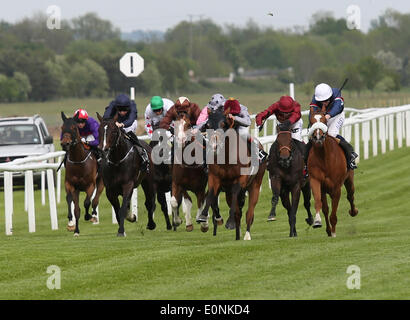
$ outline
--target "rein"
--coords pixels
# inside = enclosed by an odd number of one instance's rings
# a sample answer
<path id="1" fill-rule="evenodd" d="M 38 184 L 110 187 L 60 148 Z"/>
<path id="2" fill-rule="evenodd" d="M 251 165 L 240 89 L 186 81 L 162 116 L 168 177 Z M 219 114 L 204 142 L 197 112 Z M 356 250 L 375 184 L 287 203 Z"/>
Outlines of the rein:
<path id="1" fill-rule="evenodd" d="M 106 158 L 107 163 L 111 164 L 112 165 L 117 166 L 119 165 L 127 159 L 130 154 L 134 151 L 134 146 L 131 146 L 127 153 L 126 154 L 122 159 L 117 162 L 114 162 L 109 159 L 109 157 L 111 153 L 112 148 L 109 149 L 109 152 Z M 117 148 L 120 142 L 121 135 L 122 133 L 120 129 L 118 128 L 119 133 L 115 143 L 114 148 Z"/>

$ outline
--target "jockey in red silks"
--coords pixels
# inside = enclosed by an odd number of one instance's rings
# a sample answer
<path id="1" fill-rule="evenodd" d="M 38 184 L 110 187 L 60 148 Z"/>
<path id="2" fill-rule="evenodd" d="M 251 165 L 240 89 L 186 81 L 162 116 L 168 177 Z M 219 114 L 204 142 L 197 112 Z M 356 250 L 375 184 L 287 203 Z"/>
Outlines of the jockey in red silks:
<path id="1" fill-rule="evenodd" d="M 305 153 L 305 145 L 302 139 L 302 134 L 303 121 L 301 117 L 301 107 L 299 103 L 289 96 L 282 96 L 278 101 L 274 103 L 265 110 L 257 114 L 255 121 L 257 126 L 261 126 L 264 120 L 272 115 L 276 116 L 280 132 L 281 131 L 291 131 L 291 135 L 303 156 Z M 304 172 L 306 176 L 306 166 Z"/>

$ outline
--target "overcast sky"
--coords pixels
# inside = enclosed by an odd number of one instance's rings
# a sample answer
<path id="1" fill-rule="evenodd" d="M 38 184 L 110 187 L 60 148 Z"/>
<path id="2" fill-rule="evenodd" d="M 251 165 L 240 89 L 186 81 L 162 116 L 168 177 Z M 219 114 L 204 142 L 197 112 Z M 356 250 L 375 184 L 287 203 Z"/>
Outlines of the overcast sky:
<path id="1" fill-rule="evenodd" d="M 183 20 L 189 20 L 191 14 L 193 20 L 210 18 L 219 25 L 232 24 L 243 27 L 248 20 L 252 19 L 262 27 L 270 26 L 276 29 L 290 28 L 295 25 L 302 26 L 308 26 L 312 14 L 320 10 L 333 11 L 336 18 L 346 18 L 348 5 L 359 5 L 361 12 L 361 29 L 366 32 L 371 21 L 379 16 L 389 7 L 403 13 L 410 13 L 410 0 L 340 0 L 336 1 L 322 0 L 297 1 L 292 0 L 166 0 L 49 0 L 0 0 L 0 20 L 14 23 L 39 11 L 46 13 L 47 6 L 56 5 L 60 7 L 63 20 L 80 16 L 87 12 L 96 12 L 102 18 L 109 20 L 123 31 L 127 32 L 138 29 L 147 30 L 160 30 L 165 31 Z M 273 12 L 273 17 L 267 14 Z"/>

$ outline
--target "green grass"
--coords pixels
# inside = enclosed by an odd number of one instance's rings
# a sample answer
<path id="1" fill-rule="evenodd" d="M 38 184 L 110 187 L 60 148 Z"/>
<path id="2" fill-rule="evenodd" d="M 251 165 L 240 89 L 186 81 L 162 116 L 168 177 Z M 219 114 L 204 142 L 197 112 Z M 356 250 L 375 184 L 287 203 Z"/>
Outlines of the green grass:
<path id="1" fill-rule="evenodd" d="M 348 215 L 348 203 L 344 189 L 338 211 L 337 238 L 328 238 L 324 229 L 308 229 L 304 221 L 306 214 L 301 204 L 297 218 L 298 238 L 290 238 L 287 217 L 282 206 L 278 206 L 278 222 L 266 222 L 270 207 L 271 192 L 267 185 L 267 173 L 264 180 L 263 190 L 256 208 L 255 220 L 251 230 L 252 241 L 234 241 L 235 233 L 220 226 L 216 238 L 210 232 L 202 233 L 196 224 L 193 232 L 187 233 L 182 225 L 176 232 L 166 230 L 163 216 L 158 205 L 155 216 L 158 229 L 151 231 L 145 229 L 147 220 L 141 191 L 139 194 L 139 222 L 132 224 L 126 221 L 127 238 L 116 238 L 117 226 L 111 223 L 111 210 L 104 192 L 100 205 L 100 225 L 93 225 L 84 221 L 82 209 L 79 239 L 66 230 L 66 205 L 62 191 L 62 200 L 58 207 L 59 230 L 51 231 L 48 207 L 41 205 L 40 191 L 36 191 L 36 233 L 28 233 L 27 215 L 24 209 L 24 192 L 18 190 L 14 194 L 13 236 L 6 236 L 4 232 L 4 193 L 0 191 L 0 299 L 257 299 L 410 299 L 410 234 L 409 205 L 410 177 L 407 173 L 410 156 L 410 148 L 402 148 L 361 162 L 355 173 L 356 199 L 359 215 L 353 218 Z M 46 285 L 49 265 L 58 265 L 62 270 L 61 290 L 49 290 Z M 346 272 L 349 265 L 359 265 L 361 273 L 361 290 L 347 290 L 346 283 L 349 276 Z M 227 219 L 227 208 L 222 195 L 220 204 L 222 216 Z M 245 226 L 243 217 L 241 240 L 244 234 Z M 197 212 L 194 203 L 193 216 Z"/>

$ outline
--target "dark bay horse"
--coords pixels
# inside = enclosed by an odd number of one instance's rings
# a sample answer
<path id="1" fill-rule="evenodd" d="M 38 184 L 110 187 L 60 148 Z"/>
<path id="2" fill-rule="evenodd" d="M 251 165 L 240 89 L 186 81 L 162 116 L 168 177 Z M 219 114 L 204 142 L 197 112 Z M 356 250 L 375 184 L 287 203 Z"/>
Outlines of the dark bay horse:
<path id="1" fill-rule="evenodd" d="M 99 148 L 103 151 L 104 155 L 102 162 L 102 174 L 106 190 L 107 197 L 114 209 L 119 226 L 117 236 L 122 237 L 126 236 L 124 228 L 124 218 L 135 223 L 136 217 L 130 215 L 130 203 L 134 188 L 137 188 L 141 183 L 145 196 L 145 206 L 148 212 L 148 220 L 147 229 L 151 230 L 155 229 L 156 225 L 153 219 L 153 214 L 155 210 L 155 189 L 153 173 L 153 165 L 150 158 L 150 168 L 149 173 L 140 170 L 142 160 L 132 143 L 123 130 L 116 126 L 116 122 L 118 117 L 117 113 L 112 119 L 104 119 L 97 113 L 100 124 L 99 132 L 100 140 Z M 140 141 L 150 156 L 151 148 L 144 141 Z M 118 197 L 122 195 L 122 202 L 121 206 Z"/>
<path id="2" fill-rule="evenodd" d="M 73 118 L 67 118 L 63 112 L 61 112 L 63 123 L 62 128 L 61 143 L 62 149 L 66 152 L 65 165 L 65 181 L 66 199 L 68 207 L 68 216 L 69 224 L 67 228 L 70 232 L 74 230 L 74 236 L 79 236 L 79 220 L 80 216 L 79 195 L 80 191 L 86 192 L 86 197 L 84 201 L 84 206 L 86 211 L 85 220 L 97 221 L 97 214 L 96 209 L 98 205 L 99 198 L 104 188 L 102 176 L 98 172 L 98 164 L 96 159 L 90 150 L 87 150 L 82 142 L 77 125 L 78 114 Z M 71 205 L 72 201 L 74 204 L 75 228 L 72 222 L 72 218 Z M 92 217 L 89 213 L 90 203 L 92 206 Z M 95 195 L 91 204 L 91 197 L 96 189 Z"/>
<path id="3" fill-rule="evenodd" d="M 335 138 L 327 134 L 327 130 L 326 119 L 323 112 L 316 112 L 311 108 L 309 137 L 313 143 L 309 153 L 307 166 L 310 178 L 310 184 L 312 189 L 315 205 L 315 209 L 316 213 L 313 227 L 321 227 L 320 209 L 322 210 L 325 217 L 326 225 L 326 231 L 329 237 L 336 237 L 337 210 L 341 194 L 342 185 L 344 184 L 347 192 L 347 198 L 350 203 L 350 207 L 349 214 L 353 217 L 358 214 L 358 210 L 355 206 L 354 201 L 354 170 L 347 169 L 346 158 L 344 152 Z M 332 205 L 329 225 L 329 209 L 326 194 L 330 196 Z"/>
<path id="4" fill-rule="evenodd" d="M 186 112 L 178 112 L 175 124 L 174 149 L 182 152 L 174 152 L 174 162 L 172 166 L 172 192 L 171 203 L 173 219 L 172 223 L 175 231 L 182 221 L 179 215 L 179 208 L 182 200 L 182 196 L 188 200 L 186 214 L 186 231 L 192 231 L 193 227 L 191 216 L 192 201 L 187 191 L 193 192 L 197 199 L 197 204 L 198 210 L 197 217 L 201 213 L 204 205 L 205 205 L 206 189 L 208 178 L 207 174 L 200 163 L 187 163 L 187 156 L 195 158 L 196 150 L 200 150 L 199 153 L 200 158 L 202 161 L 203 144 L 194 139 L 188 139 L 188 133 L 191 128 L 191 122 Z M 201 221 L 201 231 L 205 232 L 209 230 L 208 221 Z M 192 151 L 187 153 L 185 151 L 189 147 L 195 147 L 195 143 L 197 148 L 192 148 Z M 213 208 L 218 211 L 217 206 Z"/>
<path id="5" fill-rule="evenodd" d="M 279 131 L 276 140 L 271 146 L 268 161 L 268 168 L 273 196 L 271 201 L 272 207 L 268 221 L 273 221 L 276 214 L 276 207 L 280 197 L 283 205 L 287 211 L 290 228 L 289 236 L 293 237 L 297 236 L 296 227 L 296 217 L 300 196 L 301 190 L 304 198 L 304 206 L 308 215 L 306 222 L 311 226 L 313 222 L 313 218 L 310 209 L 311 191 L 309 181 L 303 174 L 304 162 L 303 155 L 296 143 L 300 143 L 291 137 L 291 131 Z M 292 201 L 288 198 L 290 193 Z"/>
<path id="6" fill-rule="evenodd" d="M 250 229 L 254 219 L 254 210 L 258 200 L 261 184 L 266 168 L 266 160 L 259 164 L 258 158 L 258 166 L 253 166 L 253 162 L 248 160 L 251 155 L 249 145 L 255 142 L 250 142 L 247 137 L 240 136 L 237 131 L 233 129 L 235 124 L 233 119 L 228 116 L 230 109 L 224 111 L 220 109 L 212 111 L 208 110 L 209 115 L 208 122 L 208 128 L 216 130 L 209 138 L 209 146 L 213 153 L 213 163 L 209 163 L 208 184 L 208 194 L 205 207 L 197 221 L 203 221 L 208 215 L 209 206 L 216 203 L 218 195 L 221 191 L 225 191 L 226 195 L 226 200 L 229 207 L 229 217 L 225 225 L 227 229 L 236 229 L 236 240 L 240 240 L 240 224 L 242 211 L 245 201 L 245 194 L 248 190 L 249 197 L 246 218 L 247 227 L 244 240 L 251 240 Z M 214 226 L 214 236 L 216 233 L 216 222 L 213 218 Z M 259 142 L 257 147 L 262 148 Z"/>

